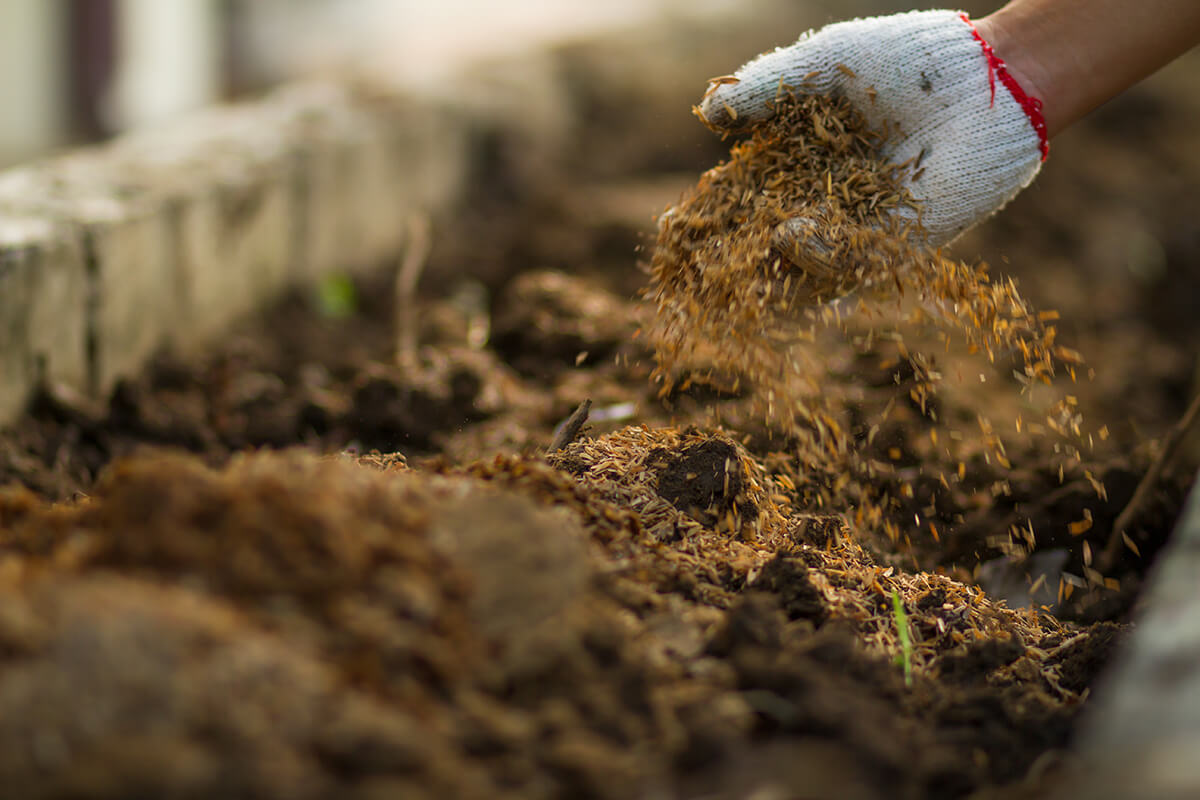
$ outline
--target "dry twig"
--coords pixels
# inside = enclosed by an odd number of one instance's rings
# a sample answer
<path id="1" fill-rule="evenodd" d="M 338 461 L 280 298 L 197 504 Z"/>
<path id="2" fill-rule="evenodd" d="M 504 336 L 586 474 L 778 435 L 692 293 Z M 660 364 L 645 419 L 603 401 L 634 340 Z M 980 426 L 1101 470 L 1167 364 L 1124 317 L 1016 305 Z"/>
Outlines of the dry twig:
<path id="1" fill-rule="evenodd" d="M 575 440 L 589 416 L 591 404 L 591 399 L 585 399 L 566 420 L 559 425 L 547 452 L 555 452 L 564 448 Z"/>

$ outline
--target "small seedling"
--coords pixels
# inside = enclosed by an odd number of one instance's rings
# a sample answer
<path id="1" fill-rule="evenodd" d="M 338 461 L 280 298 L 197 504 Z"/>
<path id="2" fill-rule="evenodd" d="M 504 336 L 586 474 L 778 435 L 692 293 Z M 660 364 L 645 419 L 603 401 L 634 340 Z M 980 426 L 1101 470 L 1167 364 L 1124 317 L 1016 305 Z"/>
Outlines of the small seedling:
<path id="1" fill-rule="evenodd" d="M 357 293 L 353 282 L 349 277 L 339 274 L 333 274 L 320 281 L 316 288 L 316 303 L 319 314 L 323 317 L 329 319 L 343 319 L 353 315 L 357 311 L 358 305 Z"/>
<path id="2" fill-rule="evenodd" d="M 907 615 L 900 597 L 897 591 L 893 589 L 892 594 L 893 609 L 900 647 L 900 652 L 896 654 L 895 663 L 903 668 L 906 687 L 912 685 L 912 644 L 909 634 Z"/>

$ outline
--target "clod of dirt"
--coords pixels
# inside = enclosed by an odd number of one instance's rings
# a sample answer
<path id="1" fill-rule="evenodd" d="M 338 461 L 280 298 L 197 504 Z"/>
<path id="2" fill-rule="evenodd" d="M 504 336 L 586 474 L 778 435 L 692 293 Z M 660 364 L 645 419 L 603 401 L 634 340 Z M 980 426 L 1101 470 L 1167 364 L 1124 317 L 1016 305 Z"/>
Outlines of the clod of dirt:
<path id="1" fill-rule="evenodd" d="M 771 592 L 778 597 L 782 609 L 790 620 L 807 619 L 818 625 L 826 619 L 828 615 L 823 596 L 808 578 L 808 570 L 801 560 L 780 554 L 765 566 L 750 586 L 757 591 Z"/>
<path id="2" fill-rule="evenodd" d="M 661 448 L 651 451 L 646 460 L 647 467 L 658 472 L 656 489 L 659 495 L 703 524 L 711 525 L 735 511 L 745 523 L 754 524 L 759 511 L 745 495 L 741 459 L 733 443 L 727 440 L 711 439 L 673 453 Z"/>
<path id="3" fill-rule="evenodd" d="M 686 531 L 715 526 L 753 539 L 764 529 L 781 529 L 786 505 L 777 485 L 740 445 L 724 436 L 715 436 L 694 430 L 684 431 L 627 428 L 606 436 L 574 443 L 547 459 L 579 476 L 606 496 L 628 503 L 642 512 L 653 534 L 667 541 L 687 535 Z"/>
<path id="4" fill-rule="evenodd" d="M 768 593 L 746 593 L 725 616 L 724 622 L 707 645 L 707 652 L 725 658 L 741 647 L 769 648 L 776 651 L 782 644 L 786 619 L 780 608 L 778 599 Z"/>
<path id="5" fill-rule="evenodd" d="M 404 449 L 431 450 L 438 433 L 476 421 L 484 416 L 476 402 L 485 381 L 471 365 L 458 364 L 429 375 L 410 375 L 398 369 L 367 376 L 353 393 L 353 404 L 346 416 L 349 428 L 365 449 L 389 452 Z"/>
<path id="6" fill-rule="evenodd" d="M 1101 623 L 1094 626 L 1087 635 L 1066 642 L 1048 662 L 1057 667 L 1060 685 L 1071 691 L 1079 692 L 1092 685 L 1104 667 L 1110 663 L 1117 648 L 1129 632 L 1129 626 L 1110 623 Z"/>
<path id="7" fill-rule="evenodd" d="M 539 509 L 519 496 L 461 486 L 455 501 L 432 518 L 430 535 L 435 547 L 470 574 L 469 616 L 482 635 L 495 643 L 495 656 L 505 662 L 535 658 L 543 640 L 560 633 L 564 620 L 576 603 L 587 595 L 589 574 L 585 548 L 586 536 L 574 517 L 560 509 Z"/>
<path id="8" fill-rule="evenodd" d="M 836 544 L 850 534 L 850 530 L 844 518 L 838 515 L 828 514 L 797 514 L 790 521 L 791 536 L 797 543 L 810 545 L 822 549 Z"/>
<path id="9" fill-rule="evenodd" d="M 6 793 L 23 798 L 169 796 L 185 798 L 281 796 L 312 798 L 330 796 L 338 784 L 338 771 L 391 776 L 397 789 L 416 778 L 449 791 L 470 785 L 470 780 L 438 773 L 451 755 L 444 742 L 429 734 L 415 717 L 383 709 L 362 692 L 344 685 L 335 670 L 308 648 L 268 630 L 224 602 L 186 589 L 98 573 L 93 576 L 44 576 L 0 590 L 5 611 L 0 620 L 4 656 L 0 663 L 0 769 Z"/>
<path id="10" fill-rule="evenodd" d="M 637 327 L 636 321 L 629 316 L 626 304 L 592 282 L 558 272 L 530 272 L 517 277 L 498 298 L 492 337 L 493 346 L 522 375 L 543 378 L 567 365 L 596 364 L 610 360 L 621 345 L 629 341 Z"/>
<path id="11" fill-rule="evenodd" d="M 981 675 L 985 675 L 1000 667 L 1009 665 L 1025 652 L 1025 646 L 1016 638 L 1011 636 L 1006 638 L 997 637 L 970 644 L 963 653 L 951 653 L 942 658 L 941 675 L 948 680 L 959 681 L 966 679 L 976 679 Z"/>

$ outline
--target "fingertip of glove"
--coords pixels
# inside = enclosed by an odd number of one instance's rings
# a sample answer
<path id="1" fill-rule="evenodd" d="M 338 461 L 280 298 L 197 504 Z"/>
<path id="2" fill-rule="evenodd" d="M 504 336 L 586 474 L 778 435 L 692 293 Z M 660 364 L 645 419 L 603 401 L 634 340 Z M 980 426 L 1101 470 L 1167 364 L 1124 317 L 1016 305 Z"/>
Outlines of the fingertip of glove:
<path id="1" fill-rule="evenodd" d="M 733 118 L 721 104 L 714 104 L 711 98 L 705 97 L 698 106 L 693 106 L 693 112 L 707 127 L 717 132 L 724 132 L 733 127 Z"/>
<path id="2" fill-rule="evenodd" d="M 739 79 L 733 76 L 723 76 L 716 78 L 710 79 L 708 87 L 699 104 L 693 107 L 693 111 L 709 128 L 720 132 L 739 128 L 739 114 L 725 96 L 724 87 L 738 83 Z"/>

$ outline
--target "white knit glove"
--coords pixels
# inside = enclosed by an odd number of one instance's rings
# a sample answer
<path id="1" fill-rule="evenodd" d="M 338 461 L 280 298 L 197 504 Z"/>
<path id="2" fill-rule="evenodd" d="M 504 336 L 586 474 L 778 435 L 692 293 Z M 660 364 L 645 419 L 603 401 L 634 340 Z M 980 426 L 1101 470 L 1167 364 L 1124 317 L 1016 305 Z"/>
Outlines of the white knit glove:
<path id="1" fill-rule="evenodd" d="M 913 12 L 841 22 L 802 36 L 797 43 L 760 56 L 737 71 L 735 81 L 713 86 L 700 105 L 700 111 L 709 125 L 730 130 L 770 117 L 781 82 L 797 91 L 846 96 L 877 130 L 886 126 L 894 133 L 881 154 L 896 165 L 912 159 L 907 175 L 910 191 L 925 206 L 921 219 L 929 244 L 942 245 L 1001 208 L 1034 179 L 1048 150 L 1039 100 L 1028 97 L 964 14 L 947 10 Z"/>

